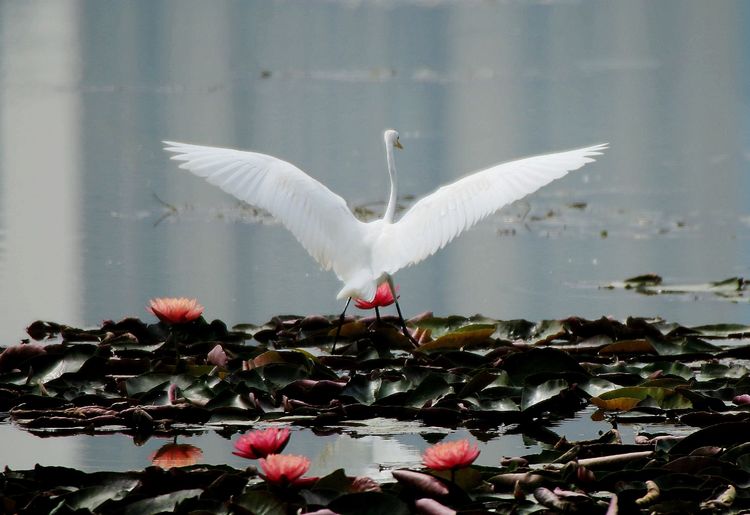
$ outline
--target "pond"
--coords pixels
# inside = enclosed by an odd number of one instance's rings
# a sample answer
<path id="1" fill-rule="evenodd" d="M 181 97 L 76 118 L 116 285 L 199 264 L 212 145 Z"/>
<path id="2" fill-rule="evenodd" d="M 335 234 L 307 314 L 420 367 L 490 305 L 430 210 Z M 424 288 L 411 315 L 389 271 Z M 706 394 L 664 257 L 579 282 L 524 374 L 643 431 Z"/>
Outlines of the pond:
<path id="1" fill-rule="evenodd" d="M 397 156 L 403 206 L 468 172 L 518 157 L 609 142 L 611 147 L 597 162 L 502 210 L 431 258 L 396 275 L 405 314 L 484 315 L 505 320 L 653 316 L 688 325 L 750 322 L 747 295 L 728 300 L 709 292 L 651 295 L 601 287 L 642 273 L 657 273 L 669 284 L 699 284 L 750 275 L 750 128 L 749 6 L 740 0 L 711 4 L 697 0 L 602 3 L 594 0 L 455 2 L 444 0 L 199 2 L 191 0 L 114 2 L 0 1 L 0 347 L 26 339 L 24 328 L 39 318 L 88 328 L 129 316 L 145 318 L 148 299 L 163 296 L 195 296 L 206 308 L 206 319 L 260 324 L 278 314 L 336 314 L 343 306 L 334 298 L 340 287 L 334 275 L 320 269 L 284 228 L 176 167 L 161 148 L 164 139 L 261 151 L 297 164 L 354 205 L 382 212 L 388 194 L 382 130 L 398 128 L 404 148 Z M 30 467 L 37 461 L 98 471 L 144 467 L 160 441 L 136 447 L 123 435 L 40 438 L 1 422 L 3 463 L 12 467 Z M 427 442 L 420 429 L 354 437 L 348 432 L 322 437 L 298 427 L 292 444 L 311 451 L 316 475 L 346 464 L 350 474 L 372 469 L 373 463 L 416 464 Z M 243 467 L 226 437 L 209 431 L 179 439 L 203 449 L 205 461 Z M 586 412 L 555 431 L 590 438 L 610 425 L 590 423 Z M 489 441 L 493 455 L 519 455 L 530 449 L 516 434 Z"/>

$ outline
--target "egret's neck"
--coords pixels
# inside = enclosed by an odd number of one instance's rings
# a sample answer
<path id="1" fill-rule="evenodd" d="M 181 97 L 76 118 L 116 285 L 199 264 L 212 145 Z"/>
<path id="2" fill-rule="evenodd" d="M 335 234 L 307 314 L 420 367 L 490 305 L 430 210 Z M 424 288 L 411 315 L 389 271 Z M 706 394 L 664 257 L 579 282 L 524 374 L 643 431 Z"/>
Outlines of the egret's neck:
<path id="1" fill-rule="evenodd" d="M 395 164 L 392 145 L 386 144 L 386 151 L 387 163 L 390 180 L 390 193 L 387 206 L 383 220 L 387 223 L 392 223 L 394 218 L 397 201 L 397 180 Z"/>

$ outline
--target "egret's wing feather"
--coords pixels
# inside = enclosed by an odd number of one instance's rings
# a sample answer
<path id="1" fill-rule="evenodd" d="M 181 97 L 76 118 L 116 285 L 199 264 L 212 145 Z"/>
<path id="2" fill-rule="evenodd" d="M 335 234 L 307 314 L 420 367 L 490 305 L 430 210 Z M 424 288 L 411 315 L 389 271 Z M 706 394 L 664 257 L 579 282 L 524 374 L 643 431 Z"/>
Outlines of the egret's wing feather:
<path id="1" fill-rule="evenodd" d="M 375 249 L 374 266 L 391 274 L 402 268 L 419 262 L 436 252 L 464 231 L 504 206 L 529 194 L 552 181 L 591 162 L 607 148 L 607 143 L 585 148 L 558 153 L 538 156 L 500 164 L 467 176 L 441 188 L 415 203 L 398 222 L 386 227 Z"/>
<path id="2" fill-rule="evenodd" d="M 165 150 L 177 154 L 170 158 L 182 162 L 180 168 L 186 169 L 249 204 L 266 210 L 286 227 L 324 269 L 333 269 L 341 277 L 346 274 L 347 262 L 347 249 L 351 249 L 351 243 L 360 241 L 361 223 L 353 215 L 343 199 L 290 163 L 267 155 L 224 148 L 210 147 L 165 141 Z"/>

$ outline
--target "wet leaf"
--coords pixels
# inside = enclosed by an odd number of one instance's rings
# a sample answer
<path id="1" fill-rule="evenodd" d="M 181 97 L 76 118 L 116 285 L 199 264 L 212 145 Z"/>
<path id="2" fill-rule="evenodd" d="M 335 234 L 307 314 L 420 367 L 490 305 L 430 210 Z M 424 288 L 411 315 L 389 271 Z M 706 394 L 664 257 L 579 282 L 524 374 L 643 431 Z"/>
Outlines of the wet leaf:
<path id="1" fill-rule="evenodd" d="M 30 377 L 30 382 L 37 383 L 46 383 L 55 379 L 59 378 L 64 374 L 70 374 L 78 372 L 88 360 L 92 358 L 96 352 L 96 346 L 90 345 L 78 344 L 65 348 L 63 355 L 59 356 L 45 355 L 49 360 L 47 365 L 36 370 Z"/>
<path id="2" fill-rule="evenodd" d="M 481 486 L 482 482 L 482 473 L 473 466 L 457 470 L 452 475 L 450 471 L 433 471 L 434 475 L 454 484 L 463 490 L 467 492 L 471 491 Z"/>
<path id="3" fill-rule="evenodd" d="M 677 361 L 673 361 L 669 362 L 654 362 L 642 367 L 642 371 L 651 375 L 658 373 L 659 377 L 667 376 L 667 375 L 679 377 L 686 380 L 692 379 L 694 376 L 694 371 L 689 367 Z"/>
<path id="4" fill-rule="evenodd" d="M 610 399 L 603 399 L 596 397 L 592 397 L 591 402 L 603 411 L 629 411 L 636 406 L 643 399 L 628 397 L 618 397 Z"/>
<path id="5" fill-rule="evenodd" d="M 497 386 L 507 386 L 510 380 L 506 371 L 500 370 L 484 369 L 473 375 L 470 380 L 466 382 L 460 392 L 458 393 L 459 397 L 466 397 L 490 387 Z"/>
<path id="6" fill-rule="evenodd" d="M 123 477 L 119 477 L 115 476 L 113 479 L 102 484 L 84 488 L 63 496 L 61 502 L 74 510 L 83 509 L 94 511 L 107 501 L 112 500 L 117 501 L 122 499 L 139 484 L 139 480 Z"/>
<path id="7" fill-rule="evenodd" d="M 742 422 L 729 422 L 712 425 L 691 433 L 682 440 L 673 446 L 670 452 L 676 455 L 683 455 L 688 454 L 698 448 L 709 445 L 715 445 L 725 447 L 729 447 L 741 443 L 745 443 L 750 430 L 750 421 L 744 421 Z"/>
<path id="8" fill-rule="evenodd" d="M 189 387 L 195 379 L 190 376 L 178 376 L 170 374 L 154 372 L 140 375 L 136 377 L 130 378 L 125 381 L 125 388 L 128 395 L 133 396 L 137 396 L 157 389 L 166 393 L 167 388 L 170 384 L 174 384 L 183 389 Z"/>
<path id="9" fill-rule="evenodd" d="M 366 324 L 359 321 L 354 322 L 346 323 L 341 328 L 339 335 L 342 338 L 355 338 L 366 334 L 368 329 Z M 329 336 L 335 336 L 336 332 L 336 328 L 329 330 Z"/>
<path id="10" fill-rule="evenodd" d="M 413 383 L 405 378 L 401 378 L 394 380 L 384 380 L 380 382 L 380 387 L 376 395 L 378 405 L 379 404 L 386 404 L 389 398 L 395 395 L 405 393 L 413 387 Z"/>
<path id="11" fill-rule="evenodd" d="M 376 400 L 378 391 L 380 390 L 381 384 L 381 379 L 372 379 L 367 376 L 359 374 L 351 378 L 342 392 L 343 397 L 344 396 L 350 397 L 363 404 L 371 404 Z"/>
<path id="12" fill-rule="evenodd" d="M 304 355 L 291 352 L 284 352 L 272 350 L 263 353 L 253 359 L 249 363 L 250 369 L 261 368 L 271 364 L 285 364 L 289 363 L 296 364 L 304 364 Z"/>
<path id="13" fill-rule="evenodd" d="M 660 356 L 672 356 L 690 354 L 706 354 L 718 352 L 719 348 L 700 339 L 692 337 L 683 338 L 668 340 L 663 340 L 648 338 L 647 339 Z"/>
<path id="14" fill-rule="evenodd" d="M 443 378 L 435 374 L 430 374 L 423 379 L 416 388 L 408 392 L 407 396 L 404 400 L 404 405 L 416 407 L 422 407 L 428 402 L 437 400 L 448 393 L 453 390 Z"/>
<path id="15" fill-rule="evenodd" d="M 207 383 L 204 379 L 199 379 L 186 388 L 181 391 L 183 397 L 193 404 L 201 406 L 204 406 L 214 399 L 216 395 L 211 387 Z"/>
<path id="16" fill-rule="evenodd" d="M 494 336 L 505 340 L 522 340 L 540 342 L 546 342 L 558 336 L 566 333 L 565 325 L 563 321 L 555 320 L 545 320 L 535 323 L 525 320 L 511 320 L 507 321 L 496 321 L 497 330 Z"/>
<path id="17" fill-rule="evenodd" d="M 251 491 L 238 496 L 233 499 L 233 504 L 242 508 L 255 515 L 287 515 L 287 510 L 285 504 L 277 497 L 269 492 L 257 491 Z"/>
<path id="18" fill-rule="evenodd" d="M 524 352 L 519 352 L 508 356 L 503 362 L 501 366 L 508 374 L 513 384 L 520 385 L 531 382 L 548 379 L 552 376 L 565 377 L 575 381 L 586 381 L 589 377 L 588 372 L 580 366 L 578 362 L 567 353 L 553 348 L 537 348 Z"/>
<path id="19" fill-rule="evenodd" d="M 677 391 L 671 388 L 657 387 L 625 387 L 600 394 L 596 402 L 592 399 L 592 403 L 617 399 L 630 398 L 637 399 L 641 402 L 651 398 L 656 405 L 663 409 L 686 409 L 692 407 L 692 403 Z"/>
<path id="20" fill-rule="evenodd" d="M 415 324 L 418 327 L 431 330 L 432 337 L 437 338 L 446 334 L 459 330 L 463 327 L 472 324 L 471 319 L 459 316 L 451 316 L 446 318 L 432 317 L 427 317 L 420 320 Z"/>
<path id="21" fill-rule="evenodd" d="M 424 352 L 437 350 L 456 349 L 460 349 L 480 345 L 487 344 L 491 335 L 495 332 L 495 325 L 484 325 L 476 324 L 462 327 L 455 331 L 446 334 L 432 341 L 419 346 L 419 351 Z"/>
<path id="22" fill-rule="evenodd" d="M 638 339 L 636 340 L 622 340 L 602 347 L 598 352 L 603 355 L 611 354 L 644 353 L 656 353 L 655 349 L 651 343 L 645 339 Z"/>
<path id="23" fill-rule="evenodd" d="M 124 512 L 125 515 L 154 515 L 165 512 L 171 512 L 176 510 L 180 503 L 188 499 L 200 496 L 202 493 L 202 489 L 186 489 L 140 500 L 128 505 Z"/>
<path id="24" fill-rule="evenodd" d="M 547 381 L 537 386 L 528 386 L 523 389 L 521 400 L 521 409 L 526 410 L 550 399 L 569 388 L 569 383 L 565 380 L 557 379 Z"/>

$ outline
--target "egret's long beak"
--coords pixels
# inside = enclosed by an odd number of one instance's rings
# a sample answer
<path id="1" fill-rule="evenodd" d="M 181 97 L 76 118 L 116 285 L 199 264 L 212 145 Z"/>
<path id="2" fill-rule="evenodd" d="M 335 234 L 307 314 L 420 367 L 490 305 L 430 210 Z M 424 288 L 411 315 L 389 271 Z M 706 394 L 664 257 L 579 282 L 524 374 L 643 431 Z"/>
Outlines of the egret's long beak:
<path id="1" fill-rule="evenodd" d="M 403 149 L 403 147 L 398 139 L 397 138 L 394 144 L 394 147 L 399 149 Z"/>

